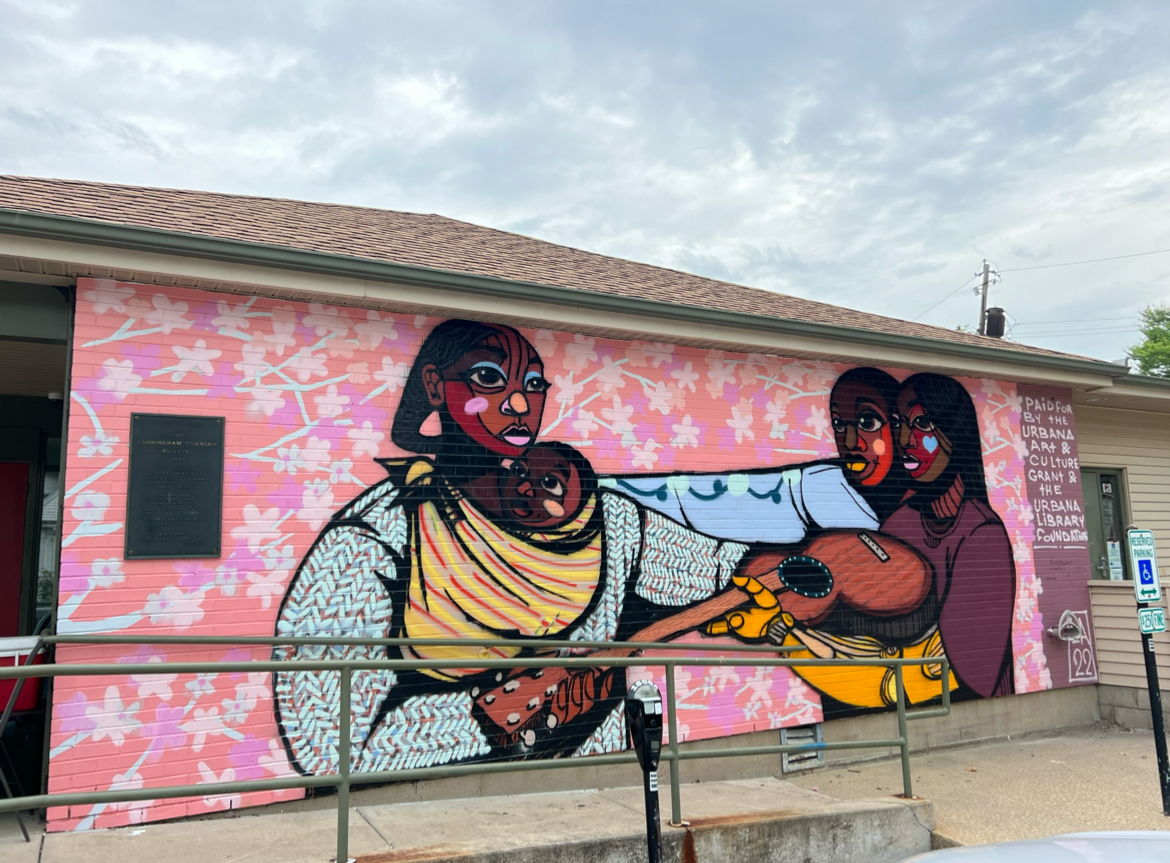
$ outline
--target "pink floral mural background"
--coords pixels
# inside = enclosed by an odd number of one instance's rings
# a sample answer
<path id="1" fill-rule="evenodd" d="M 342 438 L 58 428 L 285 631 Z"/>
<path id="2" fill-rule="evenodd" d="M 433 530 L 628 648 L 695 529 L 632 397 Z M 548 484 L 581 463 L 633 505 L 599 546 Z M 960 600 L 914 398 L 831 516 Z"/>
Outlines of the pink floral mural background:
<path id="1" fill-rule="evenodd" d="M 85 278 L 79 282 L 75 327 L 59 616 L 61 633 L 271 635 L 282 595 L 299 561 L 333 512 L 386 474 L 372 459 L 400 455 L 388 441 L 390 423 L 415 351 L 439 319 Z M 643 342 L 622 342 L 562 332 L 524 330 L 543 358 L 551 387 L 541 436 L 578 446 L 601 474 L 716 470 L 794 464 L 836 455 L 827 397 L 843 366 Z M 271 677 L 256 673 L 60 679 L 54 697 L 49 790 L 121 789 L 290 775 L 273 716 Z M 132 411 L 226 417 L 223 554 L 218 560 L 122 560 L 129 422 Z M 964 379 L 979 414 L 989 495 L 1013 542 L 1018 586 L 1013 643 L 1017 692 L 1050 688 L 1032 563 L 1033 513 L 1026 496 L 1020 400 L 1012 383 Z M 820 696 L 786 669 L 679 669 L 680 737 L 693 739 L 821 721 Z M 50 827 L 56 830 L 120 825 L 302 796 L 296 791 L 53 809 Z M 85 648 L 61 648 L 61 661 L 146 661 L 269 658 L 268 648 Z"/>

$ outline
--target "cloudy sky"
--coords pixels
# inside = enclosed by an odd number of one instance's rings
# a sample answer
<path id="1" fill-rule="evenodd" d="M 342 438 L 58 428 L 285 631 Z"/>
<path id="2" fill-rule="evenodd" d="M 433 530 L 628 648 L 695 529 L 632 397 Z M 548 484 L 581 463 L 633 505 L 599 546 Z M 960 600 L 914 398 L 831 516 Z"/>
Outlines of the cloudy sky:
<path id="1" fill-rule="evenodd" d="M 436 213 L 584 248 L 946 327 L 977 323 L 978 299 L 965 284 L 988 258 L 1003 275 L 991 298 L 1015 319 L 1014 339 L 1114 360 L 1138 339 L 1136 313 L 1147 303 L 1170 300 L 1170 253 L 1071 266 L 1057 264 L 1170 249 L 1170 8 L 1164 1 L 1103 3 L 1056 0 L 992 2 L 698 2 L 515 0 L 427 2 L 66 0 L 0 0 L 0 172 L 279 196 Z"/>

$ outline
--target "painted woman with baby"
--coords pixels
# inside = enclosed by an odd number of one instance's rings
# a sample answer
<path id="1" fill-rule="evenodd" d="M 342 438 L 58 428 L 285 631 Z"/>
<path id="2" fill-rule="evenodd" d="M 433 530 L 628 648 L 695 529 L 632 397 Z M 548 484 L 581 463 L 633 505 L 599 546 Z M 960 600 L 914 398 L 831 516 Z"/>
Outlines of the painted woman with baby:
<path id="1" fill-rule="evenodd" d="M 622 670 L 490 672 L 476 661 L 542 653 L 541 640 L 663 640 L 693 629 L 749 641 L 798 642 L 810 654 L 900 647 L 881 633 L 855 638 L 839 631 L 842 621 L 905 620 L 937 592 L 936 566 L 919 557 L 901 590 L 874 589 L 873 560 L 862 566 L 834 564 L 828 590 L 790 588 L 802 578 L 827 574 L 829 567 L 790 544 L 811 536 L 829 555 L 845 541 L 878 560 L 904 543 L 877 535 L 878 520 L 861 487 L 836 465 L 748 472 L 742 483 L 769 485 L 769 493 L 756 496 L 764 534 L 726 538 L 711 528 L 725 512 L 716 494 L 642 494 L 655 477 L 599 480 L 586 459 L 567 445 L 536 443 L 548 387 L 540 357 L 530 343 L 511 327 L 452 319 L 436 326 L 418 351 L 393 422 L 392 441 L 414 457 L 382 461 L 388 476 L 335 515 L 306 555 L 283 600 L 277 635 L 456 640 L 468 643 L 447 647 L 417 642 L 411 647 L 278 647 L 274 657 L 352 659 L 409 658 L 458 660 L 460 666 L 423 672 L 359 671 L 353 673 L 352 771 L 382 771 L 488 758 L 609 752 L 626 747 L 621 702 L 626 687 Z M 336 773 L 337 673 L 283 672 L 275 675 L 276 714 L 291 762 L 304 774 Z M 880 680 L 863 683 L 866 692 L 852 701 L 828 681 L 821 690 L 850 705 L 882 705 Z M 726 490 L 728 475 L 693 474 L 691 486 Z M 531 649 L 491 645 L 502 639 L 531 640 Z M 950 440 L 953 464 L 962 464 L 962 439 Z M 843 538 L 825 529 L 858 527 Z M 948 586 L 934 608 L 946 607 Z"/>

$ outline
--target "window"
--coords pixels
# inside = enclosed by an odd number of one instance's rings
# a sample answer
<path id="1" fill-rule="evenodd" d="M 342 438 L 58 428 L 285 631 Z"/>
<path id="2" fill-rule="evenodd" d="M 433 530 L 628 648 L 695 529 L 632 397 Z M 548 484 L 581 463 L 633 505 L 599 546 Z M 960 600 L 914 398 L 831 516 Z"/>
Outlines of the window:
<path id="1" fill-rule="evenodd" d="M 1119 469 L 1093 468 L 1082 468 L 1082 484 L 1085 501 L 1085 518 L 1089 539 L 1090 559 L 1093 578 L 1119 581 L 1131 578 L 1123 538 L 1128 524 L 1128 506 L 1123 471 Z"/>

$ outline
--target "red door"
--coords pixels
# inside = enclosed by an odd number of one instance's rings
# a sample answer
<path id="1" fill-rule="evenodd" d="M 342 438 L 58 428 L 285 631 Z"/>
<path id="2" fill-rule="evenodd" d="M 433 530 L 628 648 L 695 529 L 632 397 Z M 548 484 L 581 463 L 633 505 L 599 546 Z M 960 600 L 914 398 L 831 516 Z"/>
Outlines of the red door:
<path id="1" fill-rule="evenodd" d="M 29 464 L 25 462 L 0 462 L 0 637 L 16 636 L 19 632 L 25 541 L 25 532 L 29 478 Z"/>

